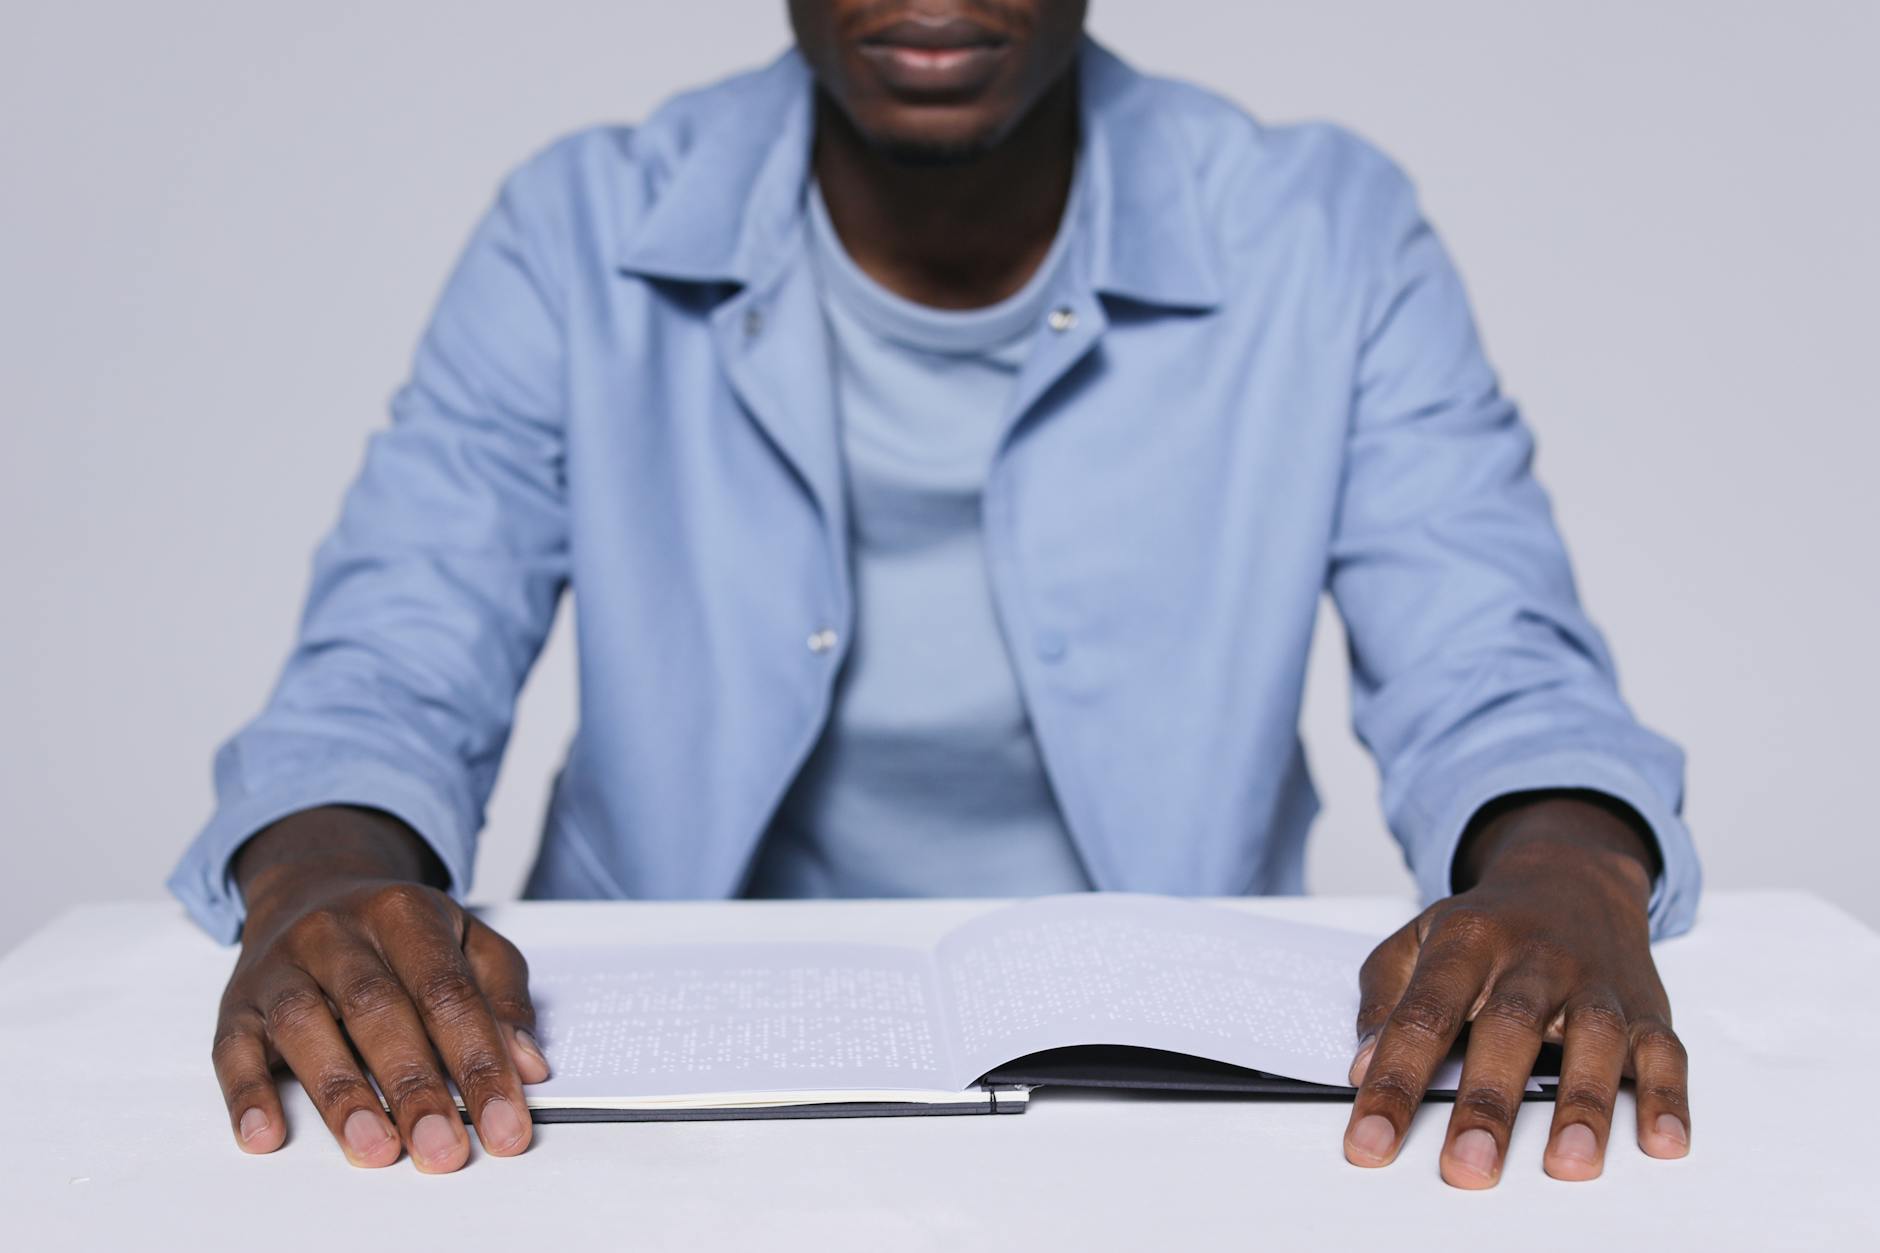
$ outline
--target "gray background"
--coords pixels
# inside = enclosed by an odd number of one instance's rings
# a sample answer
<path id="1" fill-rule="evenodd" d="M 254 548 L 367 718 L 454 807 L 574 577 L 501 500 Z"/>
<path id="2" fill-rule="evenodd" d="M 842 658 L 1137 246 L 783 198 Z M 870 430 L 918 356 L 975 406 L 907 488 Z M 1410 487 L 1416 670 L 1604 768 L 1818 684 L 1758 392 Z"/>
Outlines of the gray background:
<path id="1" fill-rule="evenodd" d="M 0 795 L 5 805 L 0 945 L 77 900 L 150 896 L 208 810 L 211 749 L 260 704 L 289 643 L 312 547 L 332 518 L 450 263 L 504 170 L 561 132 L 601 119 L 637 119 L 672 91 L 766 59 L 788 40 L 781 0 L 379 0 L 375 4 L 93 0 L 9 4 L 0 31 L 0 431 Z M 1880 109 L 1870 73 L 1880 14 L 1873 0 L 1609 0 L 1511 4 L 1504 0 L 1096 0 L 1092 28 L 1129 60 L 1219 88 L 1270 120 L 1323 116 L 1357 127 L 1407 164 L 1469 281 L 1491 354 L 1528 413 L 1592 611 L 1613 639 L 1633 705 L 1690 751 L 1690 816 L 1714 887 L 1804 885 L 1878 923 L 1876 835 L 1865 785 L 1876 772 L 1874 405 Z M 1326 804 L 1310 864 L 1317 891 L 1408 891 L 1408 880 L 1377 816 L 1374 771 L 1347 731 L 1341 639 L 1327 618 L 1315 657 L 1305 729 Z M 531 851 L 547 779 L 573 726 L 573 678 L 565 620 L 526 695 L 479 865 L 479 896 L 513 893 Z"/>

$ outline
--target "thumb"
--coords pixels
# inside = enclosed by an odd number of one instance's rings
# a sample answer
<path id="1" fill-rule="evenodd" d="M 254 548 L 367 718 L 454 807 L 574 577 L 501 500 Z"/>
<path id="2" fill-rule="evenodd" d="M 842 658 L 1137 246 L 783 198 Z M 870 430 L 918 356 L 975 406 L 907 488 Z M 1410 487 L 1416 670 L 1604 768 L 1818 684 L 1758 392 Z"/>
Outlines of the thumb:
<path id="1" fill-rule="evenodd" d="M 1407 924 L 1378 945 L 1363 963 L 1359 975 L 1359 1008 L 1356 1025 L 1357 1043 L 1349 1077 L 1352 1087 L 1361 1086 L 1375 1049 L 1378 1034 L 1401 998 L 1415 968 L 1420 950 L 1420 918 Z"/>
<path id="2" fill-rule="evenodd" d="M 466 912 L 463 947 L 467 959 L 508 1046 L 520 1079 L 525 1083 L 541 1083 L 549 1077 L 549 1067 L 535 1034 L 536 1015 L 528 987 L 528 963 L 515 945 L 472 915 Z"/>

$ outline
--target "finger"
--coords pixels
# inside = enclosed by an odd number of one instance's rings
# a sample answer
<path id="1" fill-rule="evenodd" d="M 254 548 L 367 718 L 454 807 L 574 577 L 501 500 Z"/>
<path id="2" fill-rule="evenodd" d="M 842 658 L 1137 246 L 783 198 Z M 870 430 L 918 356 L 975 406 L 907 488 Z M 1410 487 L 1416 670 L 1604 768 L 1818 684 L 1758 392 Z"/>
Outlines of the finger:
<path id="1" fill-rule="evenodd" d="M 1549 1142 L 1543 1161 L 1545 1172 L 1557 1179 L 1579 1181 L 1596 1178 L 1602 1170 L 1617 1093 L 1627 1054 L 1627 1033 L 1624 1018 L 1616 1004 L 1603 1000 L 1588 1000 L 1568 1007 L 1565 1017 L 1564 1040 L 1561 1069 Z"/>
<path id="2" fill-rule="evenodd" d="M 520 951 L 508 940 L 473 916 L 467 918 L 463 951 L 508 1044 L 512 1062 L 524 1083 L 541 1083 L 549 1077 L 549 1066 L 535 1033 L 536 1015 L 528 989 L 528 967 Z"/>
<path id="3" fill-rule="evenodd" d="M 341 1015 L 347 1031 L 391 1109 L 397 1131 L 419 1171 L 445 1174 L 462 1166 L 468 1159 L 468 1140 L 424 1024 L 401 983 L 375 951 L 359 947 L 338 955 L 319 973 Z"/>
<path id="4" fill-rule="evenodd" d="M 250 1153 L 269 1153 L 280 1147 L 285 1139 L 285 1121 L 268 1059 L 265 1027 L 261 1014 L 249 1005 L 232 1008 L 225 1006 L 219 1020 L 212 1052 L 213 1066 L 239 1147 Z"/>
<path id="5" fill-rule="evenodd" d="M 1427 941 L 1407 987 L 1383 1024 L 1345 1133 L 1345 1157 L 1357 1166 L 1382 1166 L 1393 1160 L 1436 1067 L 1447 1054 L 1489 974 L 1493 948 L 1462 928 Z"/>
<path id="6" fill-rule="evenodd" d="M 1442 1177 L 1453 1186 L 1471 1189 L 1491 1187 L 1498 1181 L 1526 1084 L 1543 1041 L 1543 1032 L 1560 999 L 1551 991 L 1549 979 L 1538 973 L 1516 972 L 1499 978 L 1472 1022 L 1464 1064 L 1440 1162 Z"/>
<path id="7" fill-rule="evenodd" d="M 1354 1087 L 1362 1084 L 1379 1034 L 1391 1011 L 1401 998 L 1415 968 L 1420 944 L 1419 937 L 1422 918 L 1400 929 L 1377 946 L 1366 959 L 1359 973 L 1360 997 L 1356 1026 L 1357 1042 L 1349 1078 Z"/>
<path id="8" fill-rule="evenodd" d="M 383 945 L 387 962 L 407 991 L 476 1125 L 479 1140 L 488 1152 L 511 1156 L 527 1148 L 532 1130 L 519 1080 L 505 1039 L 469 965 L 456 930 L 446 925 L 442 914 L 426 903 L 416 910 L 396 942 Z"/>
<path id="9" fill-rule="evenodd" d="M 1688 1103 L 1688 1058 L 1682 1042 L 1663 1019 L 1653 1018 L 1634 1022 L 1629 1045 L 1636 1084 L 1638 1140 L 1641 1148 L 1652 1157 L 1677 1158 L 1687 1155 L 1690 1141 L 1690 1117 Z"/>
<path id="10" fill-rule="evenodd" d="M 327 1005 L 326 997 L 311 977 L 298 969 L 278 980 L 264 1000 L 264 1013 L 270 1041 L 307 1092 L 334 1137 L 354 1165 L 376 1167 L 392 1164 L 399 1155 L 398 1139 L 386 1119 L 378 1097 L 366 1080 Z"/>

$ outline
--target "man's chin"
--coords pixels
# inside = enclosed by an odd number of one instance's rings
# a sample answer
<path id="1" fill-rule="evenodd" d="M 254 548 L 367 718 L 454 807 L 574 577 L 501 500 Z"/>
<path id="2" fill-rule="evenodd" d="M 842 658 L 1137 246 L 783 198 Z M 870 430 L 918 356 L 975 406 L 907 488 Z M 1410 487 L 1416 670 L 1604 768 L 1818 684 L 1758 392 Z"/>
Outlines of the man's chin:
<path id="1" fill-rule="evenodd" d="M 885 160 L 898 165 L 913 167 L 941 167 L 967 164 L 983 156 L 996 145 L 996 134 L 979 130 L 961 133 L 942 133 L 911 131 L 864 132 L 864 138 L 870 149 Z"/>

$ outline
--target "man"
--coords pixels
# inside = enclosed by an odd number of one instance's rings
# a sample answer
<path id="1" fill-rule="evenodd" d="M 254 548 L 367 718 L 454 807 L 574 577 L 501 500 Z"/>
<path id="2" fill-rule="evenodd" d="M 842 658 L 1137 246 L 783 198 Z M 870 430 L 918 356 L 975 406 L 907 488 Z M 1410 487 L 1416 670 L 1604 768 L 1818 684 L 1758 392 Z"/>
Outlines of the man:
<path id="1" fill-rule="evenodd" d="M 1014 895 L 1096 888 L 1207 894 L 1298 891 L 1314 799 L 1294 727 L 1317 597 L 1328 588 L 1349 626 L 1359 732 L 1382 766 L 1386 814 L 1431 905 L 1365 965 L 1344 1154 L 1361 1167 L 1391 1162 L 1436 1064 L 1470 1022 L 1466 1067 L 1441 1160 L 1449 1183 L 1482 1188 L 1498 1179 L 1524 1079 L 1544 1039 L 1564 1041 L 1563 1081 L 1543 1166 L 1561 1179 L 1598 1175 L 1622 1074 L 1636 1078 L 1639 1144 L 1654 1157 L 1681 1156 L 1689 1140 L 1684 1061 L 1647 941 L 1690 925 L 1699 873 L 1679 812 L 1681 757 L 1621 705 L 1601 637 L 1581 614 L 1520 422 L 1481 355 L 1458 279 L 1398 170 L 1360 141 L 1330 126 L 1265 127 L 1203 90 L 1138 74 L 1083 34 L 1083 0 L 792 0 L 797 46 L 762 69 L 677 98 L 642 125 L 572 135 L 514 172 L 469 245 L 317 566 L 300 642 L 267 709 L 217 757 L 220 808 L 171 881 L 201 922 L 244 947 L 222 1005 L 213 1056 L 239 1143 L 265 1153 L 285 1135 L 270 1065 L 291 1067 L 354 1163 L 455 1170 L 469 1153 L 445 1080 L 454 1080 L 490 1153 L 515 1154 L 530 1140 L 521 1084 L 545 1077 L 520 954 L 457 904 L 517 693 L 565 587 L 576 591 L 583 723 L 556 787 L 529 893 L 563 897 Z"/>

